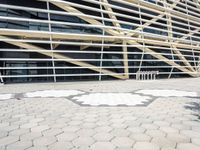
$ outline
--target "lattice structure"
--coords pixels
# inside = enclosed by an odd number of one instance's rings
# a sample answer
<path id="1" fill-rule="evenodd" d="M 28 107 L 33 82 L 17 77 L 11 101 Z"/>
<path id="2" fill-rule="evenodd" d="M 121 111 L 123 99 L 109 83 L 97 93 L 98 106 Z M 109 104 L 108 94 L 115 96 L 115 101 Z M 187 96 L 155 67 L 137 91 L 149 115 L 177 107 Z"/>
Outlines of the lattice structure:
<path id="1" fill-rule="evenodd" d="M 5 82 L 19 82 L 60 81 L 89 80 L 126 79 L 135 79 L 138 71 L 159 71 L 158 78 L 189 77 L 198 77 L 200 73 L 198 70 L 200 51 L 200 2 L 196 0 L 98 0 L 19 0 L 15 1 L 11 0 L 2 0 L 0 3 L 0 71 Z"/>

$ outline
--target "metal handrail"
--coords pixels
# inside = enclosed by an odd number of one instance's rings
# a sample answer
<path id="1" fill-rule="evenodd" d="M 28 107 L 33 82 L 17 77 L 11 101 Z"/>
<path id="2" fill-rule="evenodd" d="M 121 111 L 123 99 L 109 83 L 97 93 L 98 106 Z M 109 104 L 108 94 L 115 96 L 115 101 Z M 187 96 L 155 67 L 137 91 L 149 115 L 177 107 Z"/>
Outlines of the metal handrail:
<path id="1" fill-rule="evenodd" d="M 159 71 L 138 71 L 136 74 L 136 80 L 156 80 L 156 78 L 159 73 Z"/>

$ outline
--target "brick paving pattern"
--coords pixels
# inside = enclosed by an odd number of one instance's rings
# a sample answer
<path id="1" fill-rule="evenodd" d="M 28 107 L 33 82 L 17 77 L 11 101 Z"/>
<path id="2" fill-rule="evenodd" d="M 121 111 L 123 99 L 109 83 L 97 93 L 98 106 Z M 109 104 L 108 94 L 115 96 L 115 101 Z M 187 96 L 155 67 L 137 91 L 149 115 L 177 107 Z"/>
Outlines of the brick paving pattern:
<path id="1" fill-rule="evenodd" d="M 200 97 L 156 97 L 154 101 L 147 106 L 131 107 L 98 107 L 82 106 L 65 97 L 55 98 L 28 98 L 23 97 L 16 99 L 0 100 L 0 150 L 200 150 L 200 122 L 199 111 Z M 178 79 L 176 80 L 160 80 L 153 82 L 126 81 L 90 82 L 79 83 L 41 84 L 33 84 L 27 85 L 23 84 L 11 85 L 4 85 L 0 86 L 0 93 L 11 93 L 15 94 L 24 93 L 32 91 L 51 89 L 80 90 L 86 92 L 132 92 L 141 89 L 170 89 L 195 92 L 200 93 L 200 79 Z"/>

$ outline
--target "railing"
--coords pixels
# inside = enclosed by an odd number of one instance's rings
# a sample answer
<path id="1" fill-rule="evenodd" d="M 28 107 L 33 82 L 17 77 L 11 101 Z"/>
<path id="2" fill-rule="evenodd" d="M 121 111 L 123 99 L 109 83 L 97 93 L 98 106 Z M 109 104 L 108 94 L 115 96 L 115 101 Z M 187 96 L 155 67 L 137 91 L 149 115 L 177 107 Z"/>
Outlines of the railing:
<path id="1" fill-rule="evenodd" d="M 136 80 L 156 80 L 156 78 L 159 73 L 159 71 L 138 71 L 136 74 Z"/>

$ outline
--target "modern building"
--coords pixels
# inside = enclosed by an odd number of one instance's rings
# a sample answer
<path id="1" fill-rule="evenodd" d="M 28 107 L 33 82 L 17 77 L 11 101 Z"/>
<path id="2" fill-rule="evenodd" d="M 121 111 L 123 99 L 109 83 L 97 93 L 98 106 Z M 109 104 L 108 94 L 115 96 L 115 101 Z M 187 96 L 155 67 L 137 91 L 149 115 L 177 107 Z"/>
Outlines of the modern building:
<path id="1" fill-rule="evenodd" d="M 6 83 L 27 82 L 47 82 L 94 80 L 125 79 L 136 79 L 136 75 L 141 72 L 152 71 L 159 71 L 158 78 L 196 77 L 200 76 L 200 0 L 0 0 L 0 80 Z"/>

